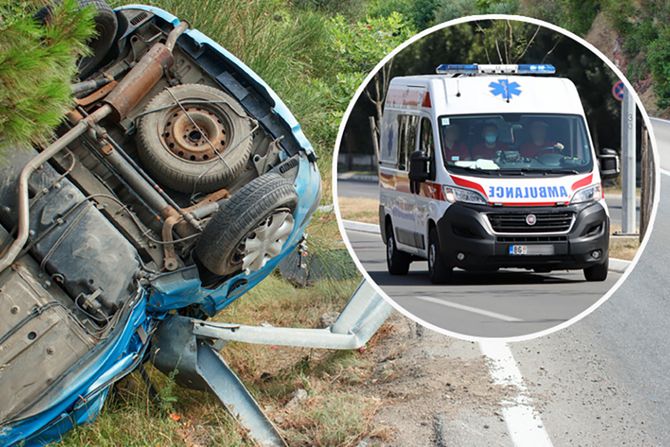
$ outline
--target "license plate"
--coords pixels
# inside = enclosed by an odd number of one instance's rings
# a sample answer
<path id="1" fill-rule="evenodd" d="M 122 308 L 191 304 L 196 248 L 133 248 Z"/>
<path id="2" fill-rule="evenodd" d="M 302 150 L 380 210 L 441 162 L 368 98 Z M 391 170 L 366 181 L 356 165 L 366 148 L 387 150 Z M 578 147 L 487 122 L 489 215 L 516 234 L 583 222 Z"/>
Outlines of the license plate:
<path id="1" fill-rule="evenodd" d="M 508 254 L 513 256 L 524 255 L 554 255 L 554 245 L 510 245 L 508 249 Z"/>

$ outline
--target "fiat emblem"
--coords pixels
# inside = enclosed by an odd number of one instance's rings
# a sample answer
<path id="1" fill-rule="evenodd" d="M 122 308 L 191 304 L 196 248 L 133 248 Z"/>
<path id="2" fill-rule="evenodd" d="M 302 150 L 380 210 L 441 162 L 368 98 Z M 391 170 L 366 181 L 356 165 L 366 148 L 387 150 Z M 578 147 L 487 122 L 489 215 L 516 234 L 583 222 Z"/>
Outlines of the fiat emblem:
<path id="1" fill-rule="evenodd" d="M 537 220 L 537 219 L 536 215 L 532 214 L 528 214 L 525 219 L 527 225 L 532 226 L 536 224 Z"/>

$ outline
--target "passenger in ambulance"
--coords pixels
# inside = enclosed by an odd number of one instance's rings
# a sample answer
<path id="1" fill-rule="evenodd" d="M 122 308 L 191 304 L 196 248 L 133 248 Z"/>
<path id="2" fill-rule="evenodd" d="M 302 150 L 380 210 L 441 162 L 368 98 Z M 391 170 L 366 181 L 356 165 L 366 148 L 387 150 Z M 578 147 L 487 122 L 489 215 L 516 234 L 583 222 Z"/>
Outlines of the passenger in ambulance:
<path id="1" fill-rule="evenodd" d="M 460 139 L 460 127 L 456 124 L 450 124 L 442 126 L 443 154 L 446 163 L 464 160 L 470 160 L 470 154 L 467 146 Z"/>
<path id="2" fill-rule="evenodd" d="M 499 141 L 499 133 L 497 125 L 495 123 L 489 122 L 483 128 L 481 134 L 483 140 L 472 148 L 472 156 L 473 160 L 484 159 L 492 160 L 496 158 L 496 155 L 499 150 L 505 150 L 509 147 L 507 145 Z"/>
<path id="3" fill-rule="evenodd" d="M 534 120 L 530 126 L 529 139 L 521 146 L 520 151 L 521 156 L 527 158 L 535 158 L 541 154 L 553 151 L 561 151 L 565 146 L 559 142 L 548 139 L 547 134 L 548 125 L 545 121 L 539 120 Z"/>

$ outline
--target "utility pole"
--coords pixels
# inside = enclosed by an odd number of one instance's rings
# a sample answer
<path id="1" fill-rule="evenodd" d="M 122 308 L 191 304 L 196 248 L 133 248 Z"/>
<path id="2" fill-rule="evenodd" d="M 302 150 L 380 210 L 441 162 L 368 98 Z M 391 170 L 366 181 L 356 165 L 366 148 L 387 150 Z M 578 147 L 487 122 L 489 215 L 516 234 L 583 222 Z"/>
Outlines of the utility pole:
<path id="1" fill-rule="evenodd" d="M 634 234 L 637 232 L 636 221 L 636 106 L 633 98 L 627 88 L 624 91 L 621 114 L 621 125 L 622 147 L 621 153 L 622 163 L 622 234 Z"/>

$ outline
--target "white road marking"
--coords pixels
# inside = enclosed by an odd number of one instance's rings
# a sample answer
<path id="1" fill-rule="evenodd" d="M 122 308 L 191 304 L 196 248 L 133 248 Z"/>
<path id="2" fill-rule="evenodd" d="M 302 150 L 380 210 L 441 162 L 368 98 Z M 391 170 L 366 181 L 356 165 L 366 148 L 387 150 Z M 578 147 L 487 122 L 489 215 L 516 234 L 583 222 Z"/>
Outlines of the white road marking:
<path id="1" fill-rule="evenodd" d="M 670 171 L 662 168 L 660 170 L 662 175 L 670 176 Z"/>
<path id="2" fill-rule="evenodd" d="M 508 322 L 520 322 L 524 320 L 515 317 L 490 311 L 445 300 L 427 296 L 417 296 L 414 298 L 421 300 L 464 311 L 465 311 L 481 315 Z"/>
<path id="3" fill-rule="evenodd" d="M 670 120 L 665 119 L 661 118 L 653 117 L 649 117 L 651 121 L 657 121 L 666 123 L 670 124 Z"/>
<path id="4" fill-rule="evenodd" d="M 516 390 L 517 395 L 510 399 L 504 399 L 501 403 L 503 417 L 506 423 L 508 431 L 515 447 L 552 447 L 552 443 L 539 414 L 532 406 L 532 400 L 529 395 L 516 361 L 507 343 L 494 340 L 479 341 L 479 346 L 483 355 L 488 359 L 490 374 L 495 384 L 507 387 Z"/>

